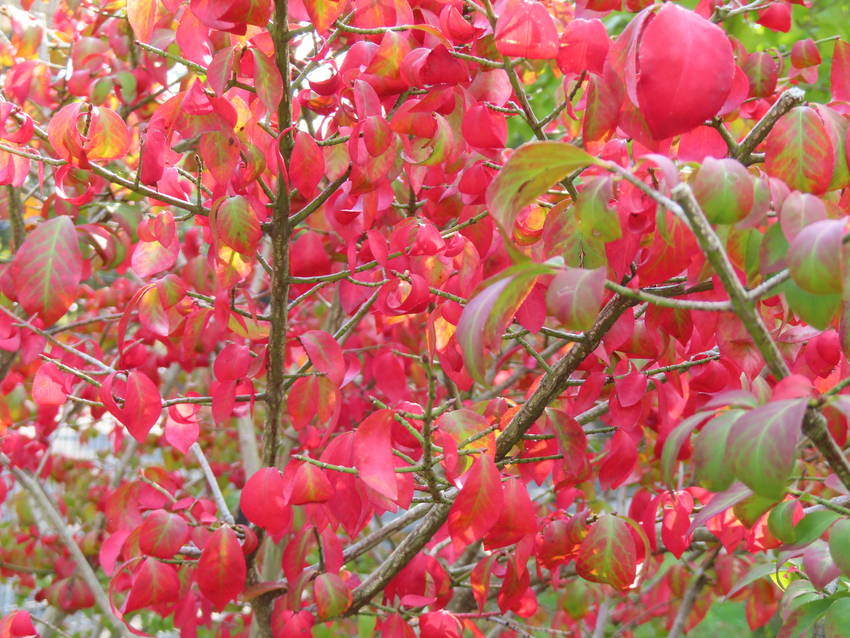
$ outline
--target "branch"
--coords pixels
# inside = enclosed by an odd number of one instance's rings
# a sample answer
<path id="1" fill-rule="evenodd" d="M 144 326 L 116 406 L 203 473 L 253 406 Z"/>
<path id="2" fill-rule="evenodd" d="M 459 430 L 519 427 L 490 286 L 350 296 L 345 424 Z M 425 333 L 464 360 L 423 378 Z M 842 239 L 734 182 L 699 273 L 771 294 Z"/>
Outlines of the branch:
<path id="1" fill-rule="evenodd" d="M 592 353 L 623 312 L 637 303 L 634 299 L 614 297 L 602 310 L 593 327 L 585 333 L 583 341 L 575 345 L 553 368 L 551 372 L 544 375 L 538 388 L 513 417 L 496 442 L 496 461 L 503 459 L 539 417 L 547 405 L 565 390 L 570 376 L 591 352 Z"/>
<path id="2" fill-rule="evenodd" d="M 679 608 L 667 638 L 679 638 L 696 601 L 698 594 L 707 581 L 706 572 L 711 566 L 719 553 L 722 545 L 718 544 L 716 548 L 711 552 L 696 572 L 683 597 L 682 602 Z"/>
<path id="3" fill-rule="evenodd" d="M 766 137 L 776 123 L 782 116 L 793 108 L 803 103 L 805 99 L 805 94 L 800 88 L 794 87 L 784 92 L 740 143 L 734 158 L 747 165 L 754 150 Z"/>
<path id="4" fill-rule="evenodd" d="M 681 207 L 682 212 L 687 218 L 704 254 L 711 264 L 728 293 L 735 313 L 744 325 L 762 356 L 769 371 L 779 380 L 788 376 L 790 371 L 775 342 L 768 331 L 750 296 L 739 280 L 720 240 L 697 203 L 689 186 L 682 184 L 673 189 L 673 197 Z M 825 417 L 815 408 L 811 406 L 807 411 L 802 427 L 803 432 L 823 455 L 829 466 L 846 488 L 850 491 L 850 465 L 828 430 Z"/>
<path id="5" fill-rule="evenodd" d="M 330 198 L 350 176 L 352 168 L 350 164 L 345 172 L 339 177 L 328 185 L 315 199 L 310 202 L 302 209 L 289 218 L 289 226 L 293 227 L 303 220 L 316 210 Z"/>
<path id="6" fill-rule="evenodd" d="M 788 366 L 743 285 L 740 281 L 720 239 L 705 216 L 688 185 L 680 184 L 673 189 L 672 196 L 681 208 L 703 252 L 715 271 L 729 295 L 733 311 L 742 322 L 759 350 L 770 372 L 779 380 L 790 374 Z"/>
<path id="7" fill-rule="evenodd" d="M 643 302 L 651 303 L 658 306 L 668 308 L 707 311 L 727 311 L 731 310 L 731 304 L 727 301 L 714 301 L 688 300 L 669 298 L 656 295 L 647 292 L 643 290 L 636 290 L 623 286 L 611 281 L 606 281 L 605 286 L 609 289 L 618 294 Z"/>
<path id="8" fill-rule="evenodd" d="M 190 448 L 196 457 L 201 467 L 211 492 L 220 514 L 223 520 L 230 525 L 234 525 L 235 521 L 228 507 L 218 484 L 215 476 L 199 444 L 196 441 Z"/>
<path id="9" fill-rule="evenodd" d="M 397 573 L 412 560 L 424 545 L 428 542 L 444 523 L 451 507 L 451 502 L 433 504 L 429 506 L 429 510 L 418 527 L 406 536 L 395 549 L 352 593 L 352 602 L 345 615 L 353 615 L 388 584 Z"/>

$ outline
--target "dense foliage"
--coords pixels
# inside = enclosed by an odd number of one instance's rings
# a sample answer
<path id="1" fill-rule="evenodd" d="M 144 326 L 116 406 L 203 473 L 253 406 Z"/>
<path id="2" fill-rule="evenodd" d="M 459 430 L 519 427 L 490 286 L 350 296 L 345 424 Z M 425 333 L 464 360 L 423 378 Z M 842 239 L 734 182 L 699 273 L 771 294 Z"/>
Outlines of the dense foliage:
<path id="1" fill-rule="evenodd" d="M 593 636 L 680 636 L 730 604 L 753 631 L 842 636 L 850 624 L 850 468 L 845 451 L 850 415 L 850 265 L 848 261 L 850 56 L 842 5 L 780 0 L 673 2 L 638 0 L 58 0 L 47 4 L 0 6 L 0 259 L 0 574 L 25 608 L 0 619 L 0 636 L 178 633 L 182 636 Z"/>

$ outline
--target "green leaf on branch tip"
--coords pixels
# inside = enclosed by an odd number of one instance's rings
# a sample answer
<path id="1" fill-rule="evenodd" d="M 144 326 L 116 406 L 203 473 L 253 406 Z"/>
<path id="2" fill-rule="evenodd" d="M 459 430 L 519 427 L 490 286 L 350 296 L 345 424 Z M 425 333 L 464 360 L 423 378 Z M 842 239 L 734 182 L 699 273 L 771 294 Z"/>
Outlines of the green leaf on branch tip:
<path id="1" fill-rule="evenodd" d="M 807 399 L 792 399 L 772 402 L 749 411 L 737 419 L 728 436 L 728 447 L 730 462 L 737 477 L 757 494 L 769 498 L 779 499 L 785 494 L 787 481 L 791 475 L 796 458 L 796 447 L 801 434 L 801 428 L 807 405 Z"/>
<path id="2" fill-rule="evenodd" d="M 843 221 L 829 219 L 816 222 L 805 227 L 795 236 L 791 242 L 788 255 L 789 269 L 792 278 L 798 286 L 809 293 L 818 294 L 832 294 L 841 293 L 843 288 L 842 263 L 842 242 L 846 225 Z"/>
<path id="3" fill-rule="evenodd" d="M 520 210 L 531 203 L 548 189 L 571 173 L 592 164 L 598 164 L 597 160 L 581 149 L 568 143 L 551 141 L 528 143 L 518 148 L 512 155 L 487 190 L 486 201 L 492 215 L 506 233 L 510 233 L 515 219 Z"/>
<path id="4" fill-rule="evenodd" d="M 713 492 L 721 492 L 729 488 L 734 480 L 734 473 L 729 465 L 727 450 L 727 441 L 729 433 L 736 420 L 745 412 L 741 410 L 728 410 L 719 414 L 708 422 L 700 431 L 693 445 L 693 457 L 697 483 Z"/>
<path id="5" fill-rule="evenodd" d="M 792 280 L 787 280 L 779 289 L 784 295 L 792 312 L 800 319 L 811 326 L 820 330 L 826 329 L 831 323 L 836 314 L 842 308 L 842 296 L 838 294 L 815 294 L 805 291 Z"/>

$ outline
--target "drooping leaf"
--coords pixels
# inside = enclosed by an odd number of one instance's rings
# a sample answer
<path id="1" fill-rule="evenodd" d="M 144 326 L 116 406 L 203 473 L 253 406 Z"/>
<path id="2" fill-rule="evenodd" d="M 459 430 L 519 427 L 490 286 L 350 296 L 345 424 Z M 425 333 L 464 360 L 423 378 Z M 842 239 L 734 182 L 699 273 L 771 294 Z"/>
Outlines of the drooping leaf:
<path id="1" fill-rule="evenodd" d="M 139 442 L 143 442 L 151 428 L 159 420 L 162 403 L 158 388 L 144 372 L 137 369 L 130 372 L 124 385 L 123 405 L 119 407 L 112 395 L 112 388 L 117 374 L 113 373 L 106 377 L 100 390 L 100 397 L 108 411 L 126 426 L 131 435 Z"/>
<path id="2" fill-rule="evenodd" d="M 454 547 L 461 549 L 482 538 L 497 522 L 501 513 L 503 499 L 499 470 L 490 456 L 482 453 L 473 464 L 466 476 L 464 483 L 448 514 L 448 528 Z"/>
<path id="3" fill-rule="evenodd" d="M 354 443 L 354 464 L 357 468 L 361 479 L 370 487 L 392 501 L 398 499 L 398 493 L 392 451 L 391 436 L 393 416 L 391 410 L 380 410 L 368 416 L 356 429 Z"/>
<path id="4" fill-rule="evenodd" d="M 850 44 L 841 39 L 835 41 L 830 75 L 832 94 L 832 99 L 837 101 L 850 102 Z"/>
<path id="5" fill-rule="evenodd" d="M 603 514 L 592 526 L 579 547 L 576 562 L 577 573 L 583 578 L 595 582 L 608 584 L 620 590 L 628 589 L 634 581 L 636 574 L 637 553 L 629 524 L 619 517 Z"/>
<path id="6" fill-rule="evenodd" d="M 345 375 L 345 363 L 342 350 L 337 341 L 329 334 L 320 330 L 311 330 L 300 335 L 299 339 L 304 347 L 315 369 L 327 375 L 330 380 L 337 386 L 341 386 Z"/>
<path id="7" fill-rule="evenodd" d="M 508 234 L 512 228 L 514 220 L 521 210 L 554 184 L 576 170 L 597 162 L 594 158 L 578 147 L 562 142 L 546 141 L 548 142 L 533 142 L 523 145 L 514 152 L 487 190 L 487 204 L 492 215 Z"/>
<path id="8" fill-rule="evenodd" d="M 324 34 L 343 13 L 349 5 L 348 0 L 305 0 L 304 5 L 318 34 Z"/>
<path id="9" fill-rule="evenodd" d="M 833 560 L 845 575 L 850 574 L 850 520 L 843 519 L 836 522 L 830 531 L 829 540 L 829 550 Z"/>
<path id="10" fill-rule="evenodd" d="M 537 1 L 521 0 L 511 5 L 508 5 L 497 21 L 495 32 L 496 49 L 504 56 L 514 56 L 529 59 L 554 59 L 558 52 L 558 34 L 551 16 L 545 6 Z"/>
<path id="11" fill-rule="evenodd" d="M 794 399 L 772 402 L 749 411 L 737 419 L 728 436 L 730 459 L 736 477 L 758 494 L 768 498 L 779 499 L 783 496 L 796 459 L 796 447 L 800 437 L 802 422 L 807 406 L 807 399 Z"/>
<path id="12" fill-rule="evenodd" d="M 666 3 L 654 17 L 650 17 L 641 35 L 637 53 L 638 74 L 636 90 L 638 103 L 654 138 L 662 139 L 683 133 L 714 117 L 723 105 L 732 88 L 735 66 L 730 42 L 724 31 L 719 27 L 695 13 L 672 3 Z"/>
<path id="13" fill-rule="evenodd" d="M 278 469 L 267 467 L 257 471 L 249 478 L 242 490 L 240 498 L 240 509 L 247 519 L 253 523 L 268 530 L 272 535 L 276 535 L 288 528 L 291 518 L 284 496 L 285 482 Z"/>
<path id="14" fill-rule="evenodd" d="M 692 432 L 696 428 L 708 418 L 711 413 L 707 412 L 699 412 L 687 418 L 678 425 L 667 437 L 664 443 L 661 460 L 662 475 L 665 482 L 670 487 L 674 486 L 673 476 L 675 465 L 682 447 Z"/>
<path id="15" fill-rule="evenodd" d="M 68 216 L 58 216 L 41 224 L 29 234 L 17 252 L 10 268 L 12 281 L 20 304 L 29 313 L 38 315 L 46 326 L 51 326 L 62 317 L 76 299 L 82 274 L 82 260 L 74 224 Z"/>
<path id="16" fill-rule="evenodd" d="M 727 441 L 729 434 L 736 420 L 743 414 L 743 410 L 729 410 L 722 412 L 705 424 L 697 436 L 693 446 L 693 458 L 696 474 L 695 478 L 698 483 L 713 492 L 722 492 L 729 488 L 734 480 L 734 473 L 729 463 Z"/>
<path id="17" fill-rule="evenodd" d="M 196 579 L 201 592 L 213 605 L 218 610 L 222 610 L 226 605 L 237 597 L 244 587 L 247 572 L 244 554 L 234 531 L 225 525 L 212 533 L 202 551 L 195 573 Z"/>
<path id="18" fill-rule="evenodd" d="M 502 278 L 488 286 L 474 297 L 465 307 L 457 325 L 456 337 L 462 350 L 465 364 L 471 376 L 480 383 L 484 383 L 484 349 L 500 344 L 502 335 L 520 306 L 532 290 L 538 276 L 550 273 L 553 269 L 547 265 L 525 262 L 506 272 Z"/>
<path id="19" fill-rule="evenodd" d="M 180 586 L 180 581 L 174 566 L 160 561 L 154 558 L 145 558 L 134 573 L 132 587 L 124 608 L 123 613 L 128 614 L 134 611 L 165 603 L 174 602 L 178 597 Z"/>

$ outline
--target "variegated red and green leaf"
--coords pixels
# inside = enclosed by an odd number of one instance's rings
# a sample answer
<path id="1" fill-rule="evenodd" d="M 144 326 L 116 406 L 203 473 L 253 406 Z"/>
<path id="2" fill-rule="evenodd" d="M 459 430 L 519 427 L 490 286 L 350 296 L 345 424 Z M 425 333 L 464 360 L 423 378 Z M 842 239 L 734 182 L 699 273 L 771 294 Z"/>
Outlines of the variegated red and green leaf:
<path id="1" fill-rule="evenodd" d="M 45 326 L 51 326 L 62 317 L 77 298 L 82 272 L 82 259 L 75 227 L 70 217 L 58 216 L 41 224 L 29 234 L 17 252 L 11 266 L 11 276 L 18 301 L 26 312 L 39 315 Z"/>
<path id="2" fill-rule="evenodd" d="M 835 157 L 832 141 L 823 122 L 815 110 L 809 107 L 801 106 L 791 110 L 778 121 L 764 142 L 765 160 L 764 168 L 768 175 L 782 179 L 790 188 L 809 193 L 820 194 L 824 193 L 831 183 L 835 164 Z"/>
<path id="3" fill-rule="evenodd" d="M 596 163 L 596 159 L 580 148 L 564 142 L 547 141 L 526 143 L 514 152 L 487 190 L 486 199 L 491 214 L 506 233 L 510 233 L 518 213 L 557 182 L 577 170 Z"/>
<path id="4" fill-rule="evenodd" d="M 621 590 L 628 589 L 634 581 L 636 574 L 637 553 L 635 543 L 628 523 L 619 517 L 605 514 L 601 516 L 591 527 L 579 546 L 576 567 L 579 576 L 589 581 L 607 584 Z"/>
<path id="5" fill-rule="evenodd" d="M 250 256 L 254 254 L 262 236 L 259 221 L 248 200 L 240 194 L 227 198 L 220 202 L 214 210 L 212 224 L 217 237 L 222 243 L 243 255 Z"/>

